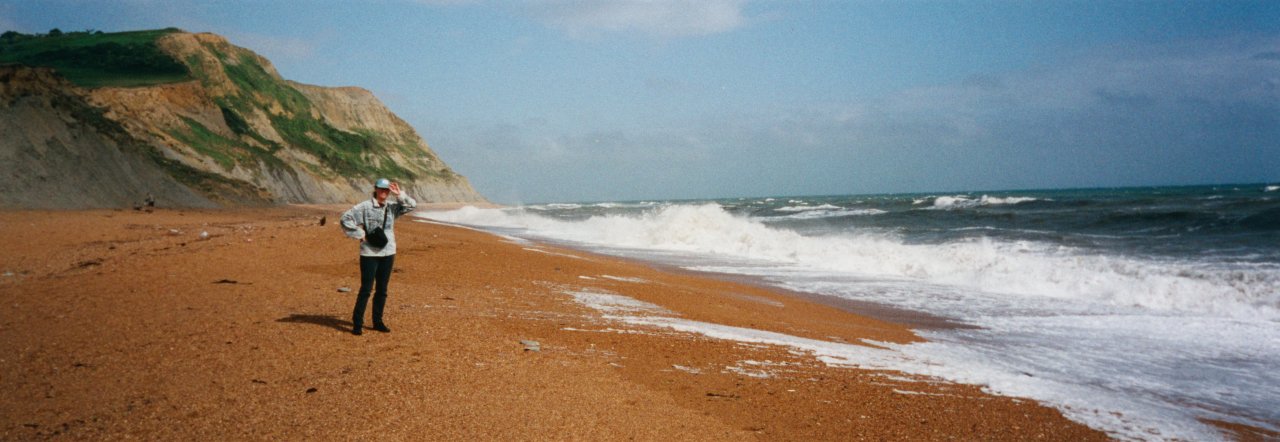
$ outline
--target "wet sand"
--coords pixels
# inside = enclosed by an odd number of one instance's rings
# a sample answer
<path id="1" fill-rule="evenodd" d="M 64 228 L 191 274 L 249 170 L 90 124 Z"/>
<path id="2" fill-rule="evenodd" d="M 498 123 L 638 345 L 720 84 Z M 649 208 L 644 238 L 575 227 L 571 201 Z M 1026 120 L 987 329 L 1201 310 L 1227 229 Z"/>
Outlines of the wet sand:
<path id="1" fill-rule="evenodd" d="M 6 440 L 59 439 L 288 439 L 749 440 L 1098 440 L 1106 437 L 1032 401 L 987 395 L 977 387 L 909 379 L 899 374 L 828 366 L 790 348 L 738 343 L 660 329 L 613 323 L 574 301 L 569 290 L 605 291 L 659 305 L 682 318 L 838 342 L 919 340 L 906 326 L 801 297 L 752 285 L 545 245 L 519 243 L 472 230 L 430 223 L 397 224 L 398 252 L 385 319 L 393 332 L 350 335 L 350 312 L 358 283 L 357 246 L 335 227 L 341 208 L 309 206 L 249 210 L 0 212 L 0 405 L 0 437 Z M 540 351 L 527 351 L 521 341 L 538 341 Z"/>

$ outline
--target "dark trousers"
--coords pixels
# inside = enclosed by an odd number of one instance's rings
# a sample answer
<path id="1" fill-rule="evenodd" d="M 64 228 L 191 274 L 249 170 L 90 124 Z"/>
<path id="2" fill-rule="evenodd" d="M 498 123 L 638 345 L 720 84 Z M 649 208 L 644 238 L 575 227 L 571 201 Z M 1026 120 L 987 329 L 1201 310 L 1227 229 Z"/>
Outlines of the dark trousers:
<path id="1" fill-rule="evenodd" d="M 372 316 L 374 326 L 383 324 L 383 315 L 387 294 L 387 287 L 392 271 L 395 255 L 376 257 L 360 256 L 361 283 L 353 313 L 353 325 L 356 330 L 362 328 L 365 309 L 370 296 L 371 288 L 377 287 L 374 291 Z"/>

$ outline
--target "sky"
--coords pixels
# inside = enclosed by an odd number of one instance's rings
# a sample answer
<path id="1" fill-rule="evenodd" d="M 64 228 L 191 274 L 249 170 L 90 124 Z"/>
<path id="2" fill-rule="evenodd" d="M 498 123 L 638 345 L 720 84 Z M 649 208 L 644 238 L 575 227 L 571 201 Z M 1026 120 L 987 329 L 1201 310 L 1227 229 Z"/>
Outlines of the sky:
<path id="1" fill-rule="evenodd" d="M 0 28 L 25 32 L 153 29 L 174 26 L 192 32 L 213 32 L 269 58 L 285 78 L 315 85 L 366 87 L 417 130 L 433 150 L 486 197 L 500 203 L 592 201 L 1280 182 L 1280 1 L 1044 0 L 1040 1 L 524 0 L 197 1 L 193 0 L 0 0 Z"/>

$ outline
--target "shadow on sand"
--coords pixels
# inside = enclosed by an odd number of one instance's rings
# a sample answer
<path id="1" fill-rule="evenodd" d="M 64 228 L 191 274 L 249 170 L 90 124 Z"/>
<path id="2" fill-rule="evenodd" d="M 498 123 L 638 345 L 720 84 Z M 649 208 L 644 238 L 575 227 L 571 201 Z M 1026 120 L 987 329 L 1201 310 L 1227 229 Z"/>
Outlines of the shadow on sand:
<path id="1" fill-rule="evenodd" d="M 329 327 L 345 332 L 350 331 L 354 324 L 348 320 L 340 319 L 333 315 L 296 314 L 296 313 L 283 318 L 277 319 L 276 322 L 289 323 L 306 323 Z"/>

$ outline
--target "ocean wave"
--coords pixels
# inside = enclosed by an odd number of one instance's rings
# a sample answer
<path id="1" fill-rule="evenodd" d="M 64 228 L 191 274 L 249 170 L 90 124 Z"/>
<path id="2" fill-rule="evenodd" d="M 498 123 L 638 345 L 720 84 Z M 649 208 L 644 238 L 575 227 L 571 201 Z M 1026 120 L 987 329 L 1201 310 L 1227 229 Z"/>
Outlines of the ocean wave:
<path id="1" fill-rule="evenodd" d="M 873 208 L 852 209 L 829 204 L 824 204 L 816 206 L 801 205 L 793 206 L 786 206 L 773 209 L 776 212 L 792 213 L 790 215 L 779 217 L 774 217 L 760 218 L 764 221 L 772 221 L 786 219 L 797 220 L 844 217 L 847 216 L 858 216 L 877 215 L 887 213 L 887 211 Z"/>
<path id="2" fill-rule="evenodd" d="M 1240 317 L 1280 318 L 1280 269 L 1273 265 L 1238 265 L 1230 267 L 1193 262 L 1165 262 L 1121 256 L 1092 254 L 1054 244 L 1026 241 L 1001 241 L 984 237 L 940 244 L 911 244 L 888 234 L 851 234 L 807 236 L 754 219 L 732 215 L 716 204 L 670 206 L 644 214 L 599 216 L 580 221 L 561 221 L 518 210 L 464 208 L 456 211 L 427 213 L 431 219 L 467 225 L 521 229 L 533 235 L 600 246 L 681 252 L 755 260 L 865 277 L 910 279 L 932 284 L 962 287 L 1014 297 L 1067 299 L 1103 305 Z"/>
<path id="3" fill-rule="evenodd" d="M 1264 188 L 1264 192 L 1271 192 L 1280 191 L 1280 185 L 1269 185 Z"/>
<path id="4" fill-rule="evenodd" d="M 956 196 L 939 196 L 934 198 L 931 208 L 944 210 L 961 209 L 982 206 L 1009 205 L 1014 205 L 1027 202 L 1039 201 L 1039 198 L 1029 197 L 994 197 L 987 195 L 983 195 L 976 199 L 970 198 L 966 196 L 958 195 Z M 920 204 L 924 202 L 920 199 L 912 201 L 915 204 Z"/>
<path id="5" fill-rule="evenodd" d="M 784 212 L 797 212 L 819 210 L 835 210 L 842 209 L 842 207 L 826 204 L 818 206 L 807 206 L 803 205 L 799 206 L 787 206 L 774 209 L 775 211 Z"/>
<path id="6" fill-rule="evenodd" d="M 883 214 L 889 212 L 879 209 L 869 208 L 867 209 L 847 209 L 821 210 L 803 211 L 782 217 L 782 219 L 790 219 L 797 220 L 827 218 L 833 218 L 849 216 L 866 216 Z M 771 220 L 769 217 L 762 220 Z"/>
<path id="7" fill-rule="evenodd" d="M 582 204 L 566 203 L 550 203 L 547 204 L 524 206 L 525 209 L 542 211 L 555 210 L 572 210 L 581 208 Z"/>
<path id="8" fill-rule="evenodd" d="M 642 201 L 642 202 L 627 203 L 617 202 L 603 202 L 592 204 L 591 207 L 603 208 L 605 209 L 628 208 L 646 208 L 655 206 L 659 204 L 655 202 Z M 565 207 L 569 209 L 574 209 L 571 207 Z"/>
<path id="9" fill-rule="evenodd" d="M 949 230 L 957 232 L 976 231 L 1003 232 L 1042 235 L 1055 235 L 1059 233 L 1047 230 L 1027 229 L 1009 228 L 990 226 L 969 226 L 951 229 Z M 1123 238 L 1122 236 L 1110 235 L 1105 235 L 1083 234 L 1077 233 L 1073 235 L 1086 237 L 1107 238 L 1116 239 Z"/>

